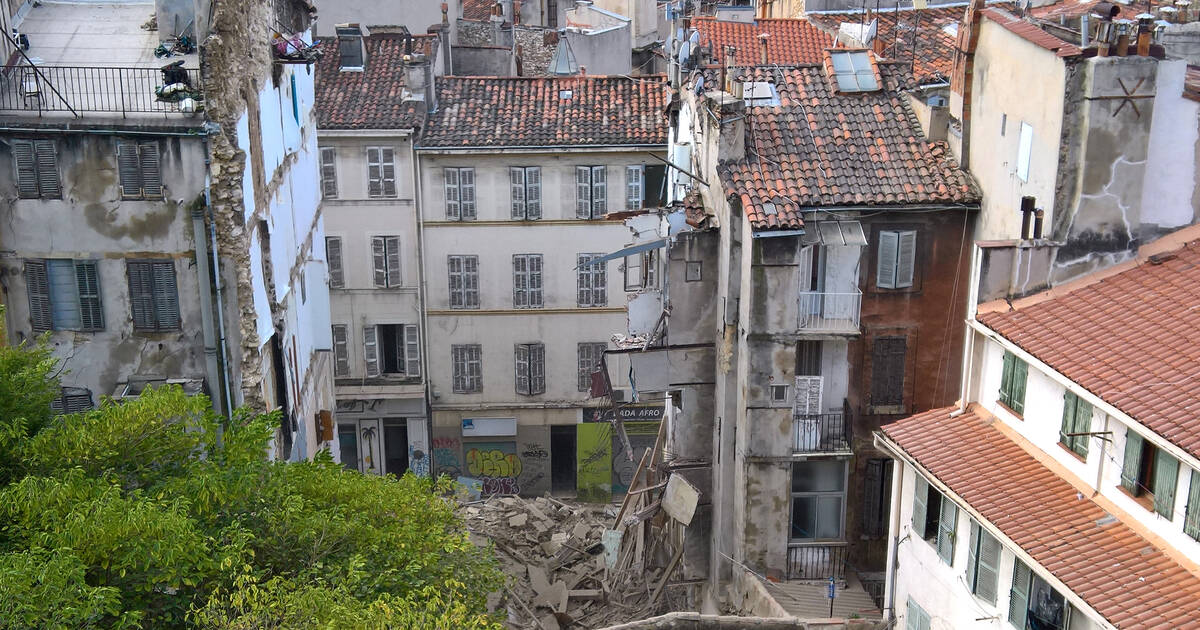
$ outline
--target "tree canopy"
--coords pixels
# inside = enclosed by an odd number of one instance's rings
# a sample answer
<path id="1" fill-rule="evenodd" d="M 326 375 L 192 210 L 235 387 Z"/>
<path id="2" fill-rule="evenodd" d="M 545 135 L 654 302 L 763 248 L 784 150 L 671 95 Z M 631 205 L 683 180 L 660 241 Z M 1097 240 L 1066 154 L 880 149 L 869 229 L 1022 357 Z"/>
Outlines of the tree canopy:
<path id="1" fill-rule="evenodd" d="M 54 417 L 49 404 L 59 394 L 55 362 L 45 347 L 0 347 L 0 586 L 0 630 L 151 628 L 213 630 L 318 630 L 415 628 L 500 628 L 495 619 L 484 614 L 486 595 L 503 584 L 491 552 L 471 545 L 451 502 L 446 500 L 450 483 L 406 475 L 400 478 L 368 476 L 343 469 L 326 455 L 303 463 L 270 462 L 265 457 L 276 421 L 272 414 L 235 413 L 232 422 L 214 413 L 208 400 L 171 387 L 148 390 L 135 400 L 120 403 L 104 400 L 96 411 Z"/>

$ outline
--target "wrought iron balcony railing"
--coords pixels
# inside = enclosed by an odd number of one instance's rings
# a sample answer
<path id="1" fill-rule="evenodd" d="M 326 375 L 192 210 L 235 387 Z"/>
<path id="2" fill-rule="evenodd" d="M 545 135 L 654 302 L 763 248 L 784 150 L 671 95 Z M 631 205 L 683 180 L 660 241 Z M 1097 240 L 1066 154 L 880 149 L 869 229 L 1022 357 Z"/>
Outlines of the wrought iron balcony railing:
<path id="1" fill-rule="evenodd" d="M 188 98 L 196 108 L 201 107 L 201 78 L 199 69 L 178 68 L 166 71 L 174 74 L 169 84 L 164 81 L 164 70 L 154 67 L 83 67 L 24 65 L 0 66 L 0 111 L 23 111 L 41 114 L 59 112 L 79 117 L 86 113 L 177 113 L 185 111 L 184 104 Z"/>
<path id="2" fill-rule="evenodd" d="M 851 452 L 851 431 L 848 415 L 843 412 L 830 412 L 819 414 L 798 414 L 794 416 L 793 451 L 799 453 L 822 453 Z"/>
<path id="3" fill-rule="evenodd" d="M 832 577 L 836 582 L 844 582 L 847 562 L 848 543 L 844 541 L 832 541 L 830 542 L 814 542 L 790 543 L 788 547 L 787 564 L 787 580 L 827 580 Z"/>
<path id="4" fill-rule="evenodd" d="M 811 292 L 801 292 L 798 301 L 798 323 L 797 327 L 800 332 L 815 333 L 827 333 L 856 334 L 860 332 L 860 321 L 862 293 L 857 291 L 850 293 Z"/>

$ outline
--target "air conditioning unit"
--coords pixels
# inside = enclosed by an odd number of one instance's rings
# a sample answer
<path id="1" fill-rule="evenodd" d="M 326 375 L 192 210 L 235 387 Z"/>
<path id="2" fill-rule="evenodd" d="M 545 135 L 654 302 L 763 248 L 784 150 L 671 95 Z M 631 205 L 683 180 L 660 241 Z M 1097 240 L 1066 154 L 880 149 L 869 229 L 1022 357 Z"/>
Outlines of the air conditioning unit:
<path id="1" fill-rule="evenodd" d="M 611 394 L 612 403 L 620 403 L 631 402 L 633 397 L 632 394 L 632 390 L 628 388 L 614 388 Z"/>

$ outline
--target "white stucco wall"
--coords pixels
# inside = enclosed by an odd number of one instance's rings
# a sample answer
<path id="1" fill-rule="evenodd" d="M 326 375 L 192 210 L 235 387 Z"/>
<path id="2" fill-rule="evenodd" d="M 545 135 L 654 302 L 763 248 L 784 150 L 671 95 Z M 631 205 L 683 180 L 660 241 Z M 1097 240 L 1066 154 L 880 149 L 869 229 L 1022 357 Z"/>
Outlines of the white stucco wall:
<path id="1" fill-rule="evenodd" d="M 1149 153 L 1146 166 L 1147 182 L 1143 189 L 1141 208 L 1143 223 L 1155 224 L 1163 228 L 1179 227 L 1192 223 L 1196 213 L 1193 200 L 1196 190 L 1196 148 L 1200 138 L 1200 103 L 1182 96 L 1186 67 L 1185 60 L 1159 60 L 1158 64 L 1156 96 L 1154 100 Z"/>

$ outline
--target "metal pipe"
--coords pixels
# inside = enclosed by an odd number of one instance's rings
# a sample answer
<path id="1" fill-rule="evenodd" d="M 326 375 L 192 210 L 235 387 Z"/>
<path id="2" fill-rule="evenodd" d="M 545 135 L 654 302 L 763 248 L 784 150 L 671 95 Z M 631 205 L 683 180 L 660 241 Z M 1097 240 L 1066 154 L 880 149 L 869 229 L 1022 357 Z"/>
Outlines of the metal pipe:
<path id="1" fill-rule="evenodd" d="M 1031 196 L 1024 196 L 1021 198 L 1020 211 L 1022 214 L 1022 222 L 1020 235 L 1020 239 L 1025 240 L 1029 239 L 1029 233 L 1032 216 L 1034 212 L 1035 198 Z"/>
<path id="2" fill-rule="evenodd" d="M 1039 208 L 1035 211 L 1035 215 L 1033 231 L 1033 239 L 1042 239 L 1043 231 L 1044 210 Z"/>
<path id="3" fill-rule="evenodd" d="M 223 304 L 223 293 L 215 221 L 215 216 L 212 210 L 211 199 L 211 150 L 206 135 L 203 139 L 205 154 L 206 169 L 205 182 L 205 203 L 209 224 L 209 233 L 210 251 L 217 312 L 216 320 L 219 345 L 218 344 L 223 379 L 224 408 L 228 419 L 232 419 L 233 400 L 230 387 L 230 372 L 225 325 L 225 310 Z M 218 438 L 222 437 L 219 431 Z"/>
<path id="4" fill-rule="evenodd" d="M 191 217 L 196 253 L 196 264 L 199 281 L 199 290 L 202 330 L 206 370 L 213 393 L 220 392 L 220 384 L 223 380 L 219 370 L 213 316 L 213 301 L 211 291 L 211 280 L 208 253 L 208 237 L 204 224 L 205 211 L 201 205 L 194 205 L 191 211 Z M 225 414 L 224 401 L 218 396 L 218 410 Z M 207 197 L 205 197 L 203 205 L 207 205 Z M 221 441 L 220 431 L 217 442 Z"/>

